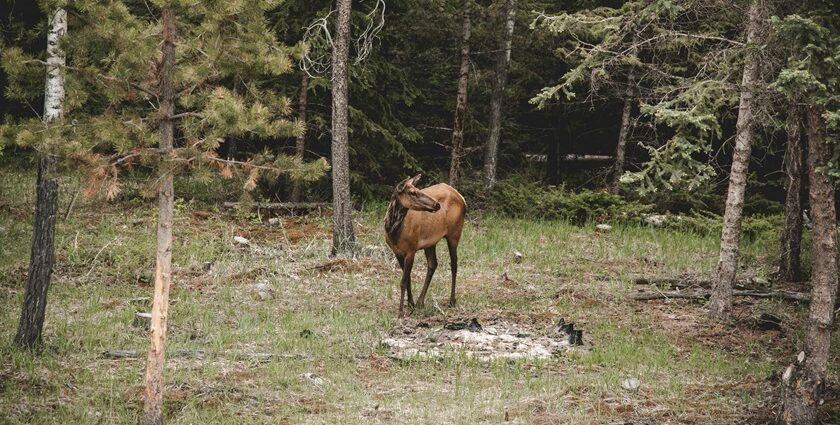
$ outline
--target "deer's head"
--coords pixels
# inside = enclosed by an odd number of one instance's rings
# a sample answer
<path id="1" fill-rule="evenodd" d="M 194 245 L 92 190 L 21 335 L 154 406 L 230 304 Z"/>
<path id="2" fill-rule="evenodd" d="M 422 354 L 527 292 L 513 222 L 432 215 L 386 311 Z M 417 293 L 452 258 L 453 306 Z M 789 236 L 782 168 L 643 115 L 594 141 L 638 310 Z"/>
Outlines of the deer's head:
<path id="1" fill-rule="evenodd" d="M 415 185 L 422 175 L 418 174 L 417 176 L 407 178 L 396 185 L 393 196 L 401 207 L 412 210 L 431 212 L 436 212 L 441 208 L 440 204 L 433 198 L 417 189 Z"/>

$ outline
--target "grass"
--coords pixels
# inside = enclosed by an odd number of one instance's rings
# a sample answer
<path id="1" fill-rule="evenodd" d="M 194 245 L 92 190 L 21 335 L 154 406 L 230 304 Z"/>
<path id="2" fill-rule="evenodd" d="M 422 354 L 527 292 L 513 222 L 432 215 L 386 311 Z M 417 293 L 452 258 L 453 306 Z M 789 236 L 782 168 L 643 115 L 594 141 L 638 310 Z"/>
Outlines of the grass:
<path id="1" fill-rule="evenodd" d="M 709 275 L 717 260 L 717 238 L 649 228 L 618 225 L 607 235 L 593 232 L 593 223 L 578 227 L 564 222 L 523 220 L 470 213 L 461 246 L 457 307 L 447 309 L 449 266 L 445 247 L 438 251 L 440 263 L 425 309 L 404 320 L 396 319 L 398 273 L 387 256 L 329 260 L 329 216 L 283 217 L 279 226 L 269 226 L 248 213 L 221 211 L 210 205 L 180 199 L 176 209 L 174 264 L 175 274 L 168 339 L 165 408 L 170 423 L 443 423 L 463 424 L 503 422 L 506 411 L 511 423 L 755 423 L 768 419 L 777 397 L 773 378 L 796 353 L 804 310 L 783 302 L 763 301 L 736 306 L 742 318 L 770 310 L 784 317 L 788 334 L 754 331 L 739 325 L 706 321 L 701 304 L 694 302 L 633 303 L 623 299 L 633 276 Z M 131 325 L 135 312 L 150 310 L 148 277 L 153 267 L 155 212 L 153 202 L 131 200 L 109 205 L 101 201 L 78 201 L 68 220 L 58 219 L 56 271 L 50 293 L 43 347 L 34 355 L 11 345 L 22 299 L 29 249 L 33 174 L 5 163 L 0 188 L 0 247 L 0 413 L 0 423 L 136 423 L 142 408 L 143 359 L 107 360 L 100 354 L 107 349 L 133 348 L 145 353 L 146 332 Z M 439 360 L 392 360 L 378 341 L 405 326 L 472 317 L 501 317 L 546 330 L 562 316 L 585 330 L 586 348 L 549 360 L 480 362 L 454 353 Z M 745 273 L 765 274 L 772 264 L 776 242 L 760 238 L 744 243 Z M 383 245 L 380 224 L 384 206 L 376 205 L 357 215 L 360 245 Z M 62 179 L 62 213 L 80 183 L 70 176 Z M 271 284 L 274 298 L 260 301 L 253 287 L 258 281 Z M 293 354 L 264 361 L 237 358 L 238 353 Z M 232 239 L 236 234 L 252 239 L 254 250 L 235 250 Z M 626 392 L 620 383 L 631 376 L 641 381 L 639 392 Z M 426 262 L 420 255 L 415 266 L 414 282 L 421 281 Z M 325 381 L 318 386 L 303 375 L 311 373 Z M 174 355 L 201 350 L 204 358 Z M 832 362 L 831 380 L 837 383 L 837 361 Z M 513 251 L 524 253 L 522 263 L 513 262 Z M 503 272 L 512 280 L 503 286 Z"/>

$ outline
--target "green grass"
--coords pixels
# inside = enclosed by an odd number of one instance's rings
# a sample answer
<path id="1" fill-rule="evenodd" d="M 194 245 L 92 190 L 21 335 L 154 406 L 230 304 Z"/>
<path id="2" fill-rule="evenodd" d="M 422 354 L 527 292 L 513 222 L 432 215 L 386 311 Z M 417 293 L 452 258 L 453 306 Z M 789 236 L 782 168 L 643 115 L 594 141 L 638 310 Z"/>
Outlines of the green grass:
<path id="1" fill-rule="evenodd" d="M 166 374 L 166 415 L 170 423 L 499 423 L 507 411 L 512 423 L 619 423 L 625 421 L 661 423 L 750 423 L 766 417 L 775 400 L 771 373 L 780 371 L 799 345 L 800 335 L 795 330 L 785 338 L 705 320 L 702 305 L 695 302 L 635 303 L 624 300 L 632 276 L 710 275 L 717 260 L 717 238 L 649 228 L 617 225 L 609 234 L 595 234 L 592 223 L 580 227 L 563 222 L 522 220 L 470 213 L 459 252 L 458 306 L 447 309 L 449 264 L 445 246 L 438 250 L 439 266 L 425 309 L 404 320 L 396 319 L 398 274 L 389 258 L 366 258 L 328 263 L 330 217 L 283 218 L 282 226 L 268 226 L 243 213 L 234 214 L 182 200 L 176 210 L 174 269 Z M 107 360 L 100 354 L 107 349 L 134 348 L 145 354 L 146 332 L 131 325 L 135 312 L 149 310 L 151 290 L 146 278 L 153 267 L 155 211 L 152 201 L 134 201 L 115 204 L 79 200 L 68 220 L 58 219 L 57 259 L 42 348 L 35 355 L 13 347 L 28 259 L 33 174 L 17 172 L 21 165 L 2 167 L 0 223 L 4 253 L 0 259 L 0 410 L 2 423 L 135 423 L 142 408 L 143 359 Z M 562 316 L 585 330 L 586 348 L 549 360 L 479 362 L 456 353 L 438 360 L 392 360 L 378 342 L 400 326 L 423 321 L 496 316 L 546 329 Z M 763 275 L 772 265 L 774 241 L 758 238 L 744 244 L 747 271 Z M 382 245 L 381 224 L 383 205 L 375 205 L 358 215 L 360 245 Z M 782 302 L 763 301 L 737 308 L 743 316 L 770 310 L 782 315 L 791 330 L 798 329 L 804 311 Z M 62 213 L 81 182 L 68 176 L 62 179 Z M 258 281 L 272 284 L 274 299 L 258 301 L 252 286 Z M 233 235 L 249 237 L 258 248 L 248 253 L 233 248 Z M 253 352 L 284 354 L 265 362 L 236 358 L 237 354 Z M 631 376 L 642 381 L 639 392 L 624 391 L 620 383 Z M 426 262 L 420 255 L 415 266 L 414 283 L 421 281 Z M 300 376 L 311 372 L 327 382 L 318 387 Z M 203 350 L 204 358 L 176 356 L 178 352 Z M 192 214 L 198 207 L 210 211 L 209 219 Z M 521 264 L 513 261 L 514 250 L 525 255 Z M 504 272 L 514 284 L 501 285 Z M 836 383 L 836 361 L 831 376 Z"/>

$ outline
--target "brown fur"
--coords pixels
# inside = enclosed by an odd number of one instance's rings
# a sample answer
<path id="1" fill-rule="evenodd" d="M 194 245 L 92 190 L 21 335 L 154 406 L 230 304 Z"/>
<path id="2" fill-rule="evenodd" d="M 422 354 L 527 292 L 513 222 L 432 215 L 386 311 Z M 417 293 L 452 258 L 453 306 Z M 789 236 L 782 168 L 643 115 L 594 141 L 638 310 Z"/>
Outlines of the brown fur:
<path id="1" fill-rule="evenodd" d="M 427 258 L 427 273 L 423 288 L 417 300 L 417 306 L 423 306 L 425 295 L 437 265 L 435 246 L 442 239 L 446 239 L 450 255 L 452 274 L 452 283 L 450 297 L 450 306 L 455 304 L 455 284 L 457 272 L 457 249 L 463 227 L 466 208 L 464 198 L 451 186 L 441 183 L 418 191 L 414 186 L 420 175 L 405 180 L 396 186 L 385 219 L 386 242 L 394 253 L 403 271 L 401 285 L 400 314 L 403 310 L 403 302 L 406 297 L 410 307 L 414 306 L 410 280 L 411 270 L 416 252 L 423 249 Z"/>

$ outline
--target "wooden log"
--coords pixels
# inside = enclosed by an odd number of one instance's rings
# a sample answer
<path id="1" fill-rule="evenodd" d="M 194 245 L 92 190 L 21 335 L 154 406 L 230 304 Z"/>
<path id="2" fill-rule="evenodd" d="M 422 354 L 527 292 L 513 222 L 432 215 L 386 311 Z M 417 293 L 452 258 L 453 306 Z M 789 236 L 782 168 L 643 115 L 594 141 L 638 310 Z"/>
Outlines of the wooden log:
<path id="1" fill-rule="evenodd" d="M 300 210 L 312 210 L 331 207 L 331 203 L 319 202 L 257 202 L 250 204 L 252 208 L 271 210 L 285 210 L 289 211 Z M 226 208 L 236 208 L 240 207 L 240 203 L 236 202 L 224 202 L 223 206 Z"/>
<path id="2" fill-rule="evenodd" d="M 701 299 L 710 297 L 710 291 L 662 291 L 658 292 L 643 292 L 627 294 L 626 298 L 632 300 L 641 301 L 665 299 Z M 794 301 L 809 302 L 811 298 L 809 294 L 786 291 L 767 291 L 745 290 L 734 290 L 733 296 L 739 296 L 759 298 L 777 298 L 790 300 Z"/>

